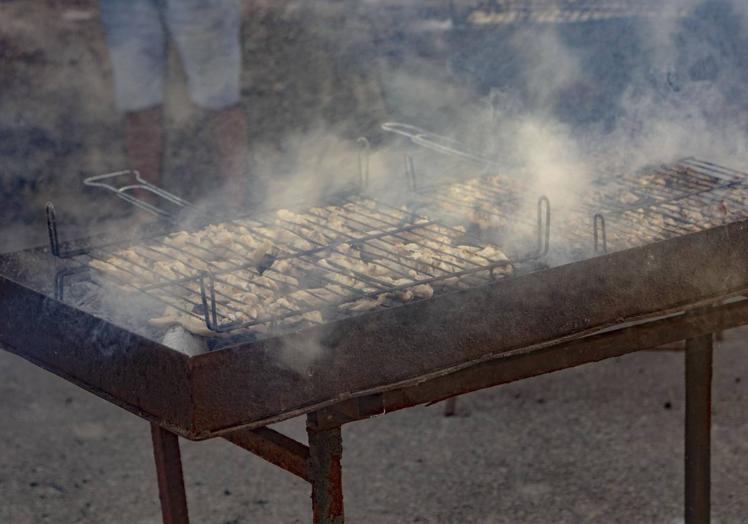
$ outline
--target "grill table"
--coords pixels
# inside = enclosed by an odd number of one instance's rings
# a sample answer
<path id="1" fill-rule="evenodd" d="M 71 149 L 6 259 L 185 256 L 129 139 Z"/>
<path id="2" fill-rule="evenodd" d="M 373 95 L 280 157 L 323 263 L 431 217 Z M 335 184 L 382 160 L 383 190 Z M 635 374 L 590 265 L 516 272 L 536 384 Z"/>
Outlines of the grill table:
<path id="1" fill-rule="evenodd" d="M 66 302 L 59 283 L 75 268 L 68 259 L 54 257 L 47 247 L 0 256 L 0 341 L 12 352 L 148 420 L 151 425 L 164 522 L 170 524 L 189 522 L 177 436 L 198 440 L 222 437 L 312 484 L 314 523 L 343 523 L 341 425 L 392 411 L 452 398 L 473 391 L 679 341 L 686 340 L 686 523 L 691 524 L 709 521 L 712 333 L 748 324 L 748 233 L 748 219 L 560 266 L 501 279 L 476 287 L 389 309 L 384 309 L 260 340 L 238 340 L 211 351 L 191 356 L 162 344 L 144 320 L 93 315 Z M 299 415 L 307 415 L 308 445 L 301 444 L 266 426 Z M 320 351 L 303 374 L 292 370 L 277 357 L 307 354 L 310 339 Z"/>

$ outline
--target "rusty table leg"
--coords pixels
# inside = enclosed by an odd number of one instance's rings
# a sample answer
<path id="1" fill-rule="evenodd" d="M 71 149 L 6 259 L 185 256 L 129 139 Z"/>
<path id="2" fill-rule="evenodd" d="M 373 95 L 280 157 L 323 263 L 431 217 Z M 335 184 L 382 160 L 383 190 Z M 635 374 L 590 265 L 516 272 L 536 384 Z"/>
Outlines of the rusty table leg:
<path id="1" fill-rule="evenodd" d="M 708 524 L 710 520 L 710 455 L 712 356 L 713 341 L 712 335 L 709 334 L 686 341 L 686 409 L 685 432 L 685 524 Z"/>
<path id="2" fill-rule="evenodd" d="M 178 436 L 166 430 L 155 424 L 151 424 L 151 431 L 158 481 L 163 520 L 164 524 L 189 524 L 185 488 L 183 478 Z"/>
<path id="3" fill-rule="evenodd" d="M 314 524 L 344 524 L 342 481 L 342 469 L 341 465 L 342 451 L 342 439 L 340 426 L 329 429 L 319 429 L 317 425 L 318 414 L 312 413 L 307 416 L 307 429 L 309 440 L 309 474 L 312 487 L 313 519 Z"/>
<path id="4" fill-rule="evenodd" d="M 445 401 L 444 410 L 444 417 L 450 417 L 455 415 L 456 411 L 457 397 L 450 397 Z"/>

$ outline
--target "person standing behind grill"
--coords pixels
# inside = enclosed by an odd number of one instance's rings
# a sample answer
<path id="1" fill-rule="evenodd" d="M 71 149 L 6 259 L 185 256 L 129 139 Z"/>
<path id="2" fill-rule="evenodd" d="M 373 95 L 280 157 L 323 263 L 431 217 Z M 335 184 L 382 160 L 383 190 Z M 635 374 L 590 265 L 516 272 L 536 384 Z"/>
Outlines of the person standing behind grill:
<path id="1" fill-rule="evenodd" d="M 115 102 L 117 109 L 124 114 L 124 141 L 130 165 L 151 183 L 160 184 L 164 138 L 163 105 L 168 40 L 174 43 L 186 75 L 190 98 L 197 107 L 207 112 L 207 129 L 217 167 L 226 182 L 224 189 L 234 205 L 242 205 L 246 197 L 247 155 L 247 122 L 240 105 L 241 45 L 240 41 L 241 11 L 239 0 L 100 0 L 101 15 L 114 76 Z"/>

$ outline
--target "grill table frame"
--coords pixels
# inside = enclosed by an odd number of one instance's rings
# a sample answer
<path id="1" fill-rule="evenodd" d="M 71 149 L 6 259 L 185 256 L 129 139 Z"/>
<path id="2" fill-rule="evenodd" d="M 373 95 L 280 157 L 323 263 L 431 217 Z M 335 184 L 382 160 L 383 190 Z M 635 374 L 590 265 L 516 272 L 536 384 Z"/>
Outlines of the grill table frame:
<path id="1" fill-rule="evenodd" d="M 708 522 L 711 333 L 748 323 L 748 300 L 723 301 L 748 291 L 748 220 L 636 248 L 495 282 L 486 286 L 388 310 L 379 311 L 294 334 L 190 357 L 50 297 L 56 274 L 65 264 L 42 249 L 0 256 L 0 341 L 11 351 L 151 421 L 164 521 L 168 524 L 188 522 L 177 435 L 196 440 L 221 436 L 311 483 L 315 523 L 343 523 L 341 425 L 398 409 L 439 401 L 476 390 L 687 339 L 686 506 L 687 524 Z M 299 344 L 314 335 L 326 350 L 303 376 L 277 365 L 278 351 Z M 308 447 L 265 427 L 273 422 L 307 414 Z"/>

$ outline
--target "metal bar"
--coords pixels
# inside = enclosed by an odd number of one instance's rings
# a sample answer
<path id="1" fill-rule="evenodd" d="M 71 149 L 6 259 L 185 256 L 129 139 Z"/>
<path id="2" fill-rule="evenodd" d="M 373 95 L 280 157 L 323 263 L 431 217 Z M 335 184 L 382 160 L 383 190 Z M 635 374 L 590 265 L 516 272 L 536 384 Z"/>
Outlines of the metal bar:
<path id="1" fill-rule="evenodd" d="M 359 137 L 356 142 L 359 147 L 358 160 L 358 166 L 360 190 L 363 194 L 368 189 L 370 168 L 370 157 L 371 145 L 368 139 L 364 137 Z"/>
<path id="2" fill-rule="evenodd" d="M 436 134 L 415 126 L 407 124 L 392 122 L 386 122 L 381 125 L 381 129 L 409 138 L 413 143 L 423 147 L 446 155 L 476 162 L 483 165 L 498 167 L 504 167 L 496 161 L 469 151 L 466 145 L 448 137 Z"/>
<path id="3" fill-rule="evenodd" d="M 226 440 L 305 480 L 309 481 L 309 448 L 297 441 L 269 428 L 260 428 L 253 430 L 240 430 L 223 435 Z"/>
<path id="4" fill-rule="evenodd" d="M 416 173 L 412 156 L 406 154 L 404 158 L 405 160 L 405 172 L 407 184 L 407 187 L 410 192 L 414 192 L 417 188 L 417 184 Z"/>
<path id="5" fill-rule="evenodd" d="M 537 232 L 538 252 L 538 257 L 543 257 L 549 252 L 550 238 L 551 209 L 549 199 L 545 196 L 540 196 L 537 205 L 537 220 L 538 228 Z"/>
<path id="6" fill-rule="evenodd" d="M 176 435 L 162 428 L 155 423 L 151 423 L 151 431 L 157 474 L 163 520 L 163 524 L 189 524 L 189 520 L 178 438 Z"/>
<path id="7" fill-rule="evenodd" d="M 604 254 L 608 252 L 606 229 L 604 216 L 597 212 L 593 217 L 593 222 L 594 252 L 597 254 Z"/>
<path id="8" fill-rule="evenodd" d="M 322 429 L 318 426 L 320 421 L 317 413 L 310 413 L 307 417 L 307 429 L 309 441 L 309 474 L 312 485 L 313 520 L 314 524 L 344 524 L 344 514 L 342 484 L 342 439 L 340 426 Z"/>
<path id="9" fill-rule="evenodd" d="M 161 188 L 150 183 L 143 179 L 138 171 L 132 170 L 125 170 L 86 178 L 83 182 L 86 186 L 101 188 L 113 192 L 116 196 L 137 207 L 157 216 L 172 219 L 176 218 L 173 214 L 146 201 L 131 195 L 127 192 L 135 190 L 147 191 L 180 208 L 194 208 L 191 203 Z M 115 184 L 115 180 L 122 177 L 126 178 L 124 184 Z"/>
<path id="10" fill-rule="evenodd" d="M 685 369 L 686 391 L 685 438 L 685 524 L 708 524 L 710 520 L 710 509 L 711 411 L 711 394 L 713 339 L 711 333 L 687 340 Z"/>

